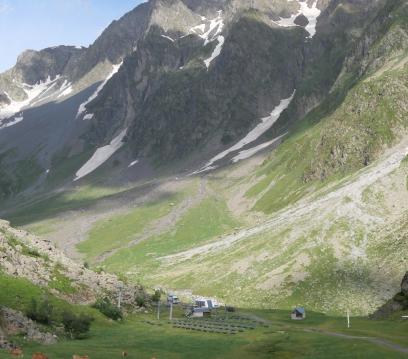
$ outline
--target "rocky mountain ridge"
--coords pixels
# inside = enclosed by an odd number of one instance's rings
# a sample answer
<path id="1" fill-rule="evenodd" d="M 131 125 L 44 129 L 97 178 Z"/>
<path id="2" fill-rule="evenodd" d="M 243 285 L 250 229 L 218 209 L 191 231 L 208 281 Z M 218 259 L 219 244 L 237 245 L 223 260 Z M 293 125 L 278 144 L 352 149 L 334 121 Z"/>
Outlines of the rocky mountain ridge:
<path id="1" fill-rule="evenodd" d="M 183 170 L 198 169 L 213 157 L 241 139 L 296 90 L 294 98 L 288 109 L 274 125 L 273 121 L 254 137 L 248 147 L 260 144 L 262 140 L 281 135 L 322 100 L 339 73 L 345 52 L 339 54 L 336 49 L 350 44 L 384 1 L 367 4 L 363 1 L 349 1 L 346 6 L 333 0 L 306 1 L 260 0 L 255 1 L 221 0 L 208 2 L 183 0 L 152 0 L 141 5 L 110 25 L 90 48 L 58 47 L 35 52 L 29 51 L 20 56 L 15 67 L 0 76 L 0 142 L 2 149 L 0 170 L 3 176 L 2 195 L 7 198 L 25 189 L 37 191 L 46 185 L 47 178 L 58 170 L 60 160 L 81 156 L 82 162 L 72 159 L 71 180 L 85 163 L 84 157 L 100 156 L 99 149 L 109 145 L 123 130 L 126 134 L 118 146 L 109 150 L 96 169 L 120 152 L 116 160 L 133 162 L 137 159 L 146 165 L 160 166 L 184 162 Z M 18 172 L 27 160 L 33 165 L 29 182 Z M 42 130 L 45 126 L 54 135 L 45 137 Z M 32 134 L 29 138 L 25 135 L 29 127 Z M 345 22 L 345 14 L 351 15 Z M 318 70 L 321 63 L 326 67 Z"/>

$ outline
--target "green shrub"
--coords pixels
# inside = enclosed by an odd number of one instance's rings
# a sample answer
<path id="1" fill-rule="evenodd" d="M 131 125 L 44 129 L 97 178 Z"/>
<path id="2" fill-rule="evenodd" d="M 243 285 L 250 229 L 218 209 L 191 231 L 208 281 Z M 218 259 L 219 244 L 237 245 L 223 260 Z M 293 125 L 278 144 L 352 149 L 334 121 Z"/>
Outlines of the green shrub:
<path id="1" fill-rule="evenodd" d="M 114 320 L 118 320 L 123 318 L 123 315 L 121 309 L 116 306 L 112 304 L 109 298 L 105 298 L 101 299 L 98 299 L 94 305 L 92 306 L 97 309 L 103 314 L 107 317 Z"/>
<path id="2" fill-rule="evenodd" d="M 147 303 L 147 299 L 145 295 L 141 294 L 138 294 L 135 299 L 136 305 L 139 307 L 146 307 Z"/>
<path id="3" fill-rule="evenodd" d="M 47 298 L 45 298 L 42 302 L 38 303 L 34 298 L 31 301 L 30 305 L 27 310 L 26 315 L 31 319 L 37 322 L 47 325 L 51 324 L 52 317 L 53 311 L 53 305 L 49 302 Z"/>
<path id="4" fill-rule="evenodd" d="M 90 329 L 91 324 L 94 318 L 83 314 L 77 315 L 69 311 L 65 311 L 62 316 L 62 323 L 64 327 L 65 332 L 69 335 L 71 339 L 78 339 L 84 336 Z"/>

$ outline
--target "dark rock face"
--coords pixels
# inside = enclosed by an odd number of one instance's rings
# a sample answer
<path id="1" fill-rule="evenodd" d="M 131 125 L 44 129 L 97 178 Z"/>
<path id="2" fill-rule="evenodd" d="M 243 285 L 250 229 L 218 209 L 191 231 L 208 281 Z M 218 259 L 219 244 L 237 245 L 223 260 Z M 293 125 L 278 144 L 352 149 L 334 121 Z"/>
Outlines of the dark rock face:
<path id="1" fill-rule="evenodd" d="M 118 63 L 124 57 L 132 53 L 137 46 L 138 42 L 143 36 L 149 24 L 151 12 L 152 12 L 154 1 L 139 5 L 138 7 L 126 14 L 120 19 L 111 23 L 101 35 L 82 55 L 76 63 L 72 63 L 67 69 L 73 79 L 75 80 L 80 78 L 92 69 L 97 64 L 106 60 L 112 63 Z"/>
<path id="2" fill-rule="evenodd" d="M 53 79 L 58 75 L 63 74 L 66 67 L 70 61 L 74 61 L 84 51 L 71 46 L 60 46 L 53 48 L 49 48 L 39 51 L 28 50 L 26 51 L 18 57 L 17 63 L 12 72 L 13 74 L 13 78 L 22 83 L 26 83 L 30 85 L 33 85 L 37 83 L 46 81 L 48 78 Z"/>
<path id="3" fill-rule="evenodd" d="M 304 40 L 303 30 L 298 28 L 288 33 L 273 29 L 262 23 L 244 17 L 233 24 L 225 41 L 222 53 L 208 70 L 202 62 L 190 63 L 198 57 L 209 57 L 215 44 L 211 44 L 206 48 L 194 37 L 187 37 L 173 43 L 161 37 L 159 29 L 152 29 L 143 41 L 139 43 L 138 52 L 131 56 L 125 63 L 122 70 L 100 98 L 92 104 L 90 111 L 95 112 L 98 120 L 95 129 L 109 128 L 111 123 L 125 123 L 130 119 L 129 136 L 129 145 L 136 154 L 150 156 L 166 161 L 180 159 L 217 137 L 219 146 L 223 137 L 237 138 L 244 135 L 258 119 L 268 114 L 284 98 L 290 97 L 301 77 Z M 111 106 L 115 108 L 115 115 L 106 107 L 108 97 Z M 133 112 L 132 119 L 126 116 Z"/>
<path id="4" fill-rule="evenodd" d="M 309 20 L 302 14 L 298 16 L 297 16 L 295 20 L 294 21 L 295 24 L 300 26 L 305 27 L 309 24 Z"/>
<path id="5" fill-rule="evenodd" d="M 111 135 L 113 127 L 129 125 L 128 143 L 135 156 L 148 156 L 165 161 L 182 159 L 196 149 L 204 149 L 209 146 L 221 149 L 227 139 L 233 141 L 247 133 L 261 117 L 266 116 L 282 99 L 290 96 L 294 89 L 298 90 L 290 118 L 283 116 L 274 129 L 275 134 L 287 129 L 290 123 L 294 123 L 324 98 L 340 72 L 351 38 L 344 34 L 344 29 L 337 18 L 338 8 L 333 5 L 321 15 L 322 28 L 314 41 L 305 42 L 306 33 L 303 29 L 294 27 L 291 31 L 273 28 L 247 15 L 245 11 L 236 14 L 233 21 L 226 25 L 225 42 L 221 54 L 207 71 L 202 61 L 209 57 L 216 44 L 212 43 L 203 48 L 200 40 L 191 35 L 172 42 L 162 38 L 160 26 L 152 27 L 138 45 L 138 51 L 129 56 L 118 76 L 107 86 L 104 93 L 90 105 L 90 111 L 96 114 L 92 130 L 87 137 L 91 143 L 97 143 Z M 367 11 L 360 6 L 348 1 L 355 12 L 346 25 L 351 29 L 362 28 L 369 17 L 361 22 L 362 13 Z M 218 9 L 229 5 L 232 1 L 213 1 L 205 7 L 214 6 Z M 192 0 L 183 0 L 184 4 L 194 10 L 201 9 L 199 2 Z M 302 15 L 296 20 L 305 27 L 308 23 L 307 18 Z M 177 0 L 165 2 L 177 4 Z"/>
<path id="6" fill-rule="evenodd" d="M 395 312 L 406 310 L 408 309 L 408 271 L 404 277 L 401 283 L 401 292 L 395 295 L 390 301 L 385 304 L 375 312 L 372 316 L 374 318 L 383 318 L 389 316 Z"/>
<path id="7" fill-rule="evenodd" d="M 408 271 L 405 275 L 401 284 L 401 291 L 408 299 Z"/>
<path id="8" fill-rule="evenodd" d="M 0 93 L 0 109 L 2 106 L 6 106 L 10 104 L 11 102 L 7 95 L 4 93 Z"/>

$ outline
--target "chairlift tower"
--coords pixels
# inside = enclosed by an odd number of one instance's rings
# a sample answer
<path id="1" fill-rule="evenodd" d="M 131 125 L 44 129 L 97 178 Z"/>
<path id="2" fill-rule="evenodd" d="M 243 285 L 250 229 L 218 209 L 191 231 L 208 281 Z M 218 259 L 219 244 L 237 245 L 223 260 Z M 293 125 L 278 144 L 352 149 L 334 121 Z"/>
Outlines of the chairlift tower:
<path id="1" fill-rule="evenodd" d="M 123 292 L 122 294 L 123 290 L 123 284 L 121 283 L 119 283 L 118 288 L 118 297 L 117 306 L 120 310 L 121 308 L 122 298 Z"/>

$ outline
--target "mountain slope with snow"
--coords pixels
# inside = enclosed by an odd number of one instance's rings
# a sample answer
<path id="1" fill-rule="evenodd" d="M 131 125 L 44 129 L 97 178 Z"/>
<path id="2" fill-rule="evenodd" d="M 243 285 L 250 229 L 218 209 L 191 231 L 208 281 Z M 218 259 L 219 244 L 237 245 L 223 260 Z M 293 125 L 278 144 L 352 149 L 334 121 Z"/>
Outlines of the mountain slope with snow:
<path id="1" fill-rule="evenodd" d="M 97 150 L 109 145 L 116 135 L 127 128 L 127 142 L 120 153 L 111 155 L 107 164 L 119 161 L 129 163 L 136 157 L 154 168 L 184 161 L 184 170 L 191 173 L 212 165 L 218 154 L 229 154 L 237 160 L 239 151 L 248 151 L 241 155 L 247 158 L 252 152 L 246 137 L 258 133 L 251 141 L 253 148 L 268 148 L 265 144 L 282 135 L 307 112 L 324 98 L 340 71 L 341 53 L 337 62 L 331 63 L 339 40 L 351 47 L 351 41 L 377 11 L 375 5 L 369 10 L 351 1 L 347 9 L 352 15 L 345 28 L 338 22 L 339 13 L 345 9 L 334 1 L 255 1 L 252 9 L 244 0 L 219 0 L 205 3 L 189 0 L 150 0 L 111 24 L 89 48 L 57 47 L 36 52 L 29 51 L 20 56 L 15 67 L 0 76 L 0 144 L 2 153 L 0 168 L 7 180 L 2 191 L 4 196 L 25 190 L 37 192 L 48 187 L 47 178 L 54 177 L 53 185 L 69 184 Z M 19 164 L 28 160 L 36 165 L 36 174 L 28 188 L 13 182 Z M 263 121 L 283 99 L 287 98 L 298 88 L 290 107 L 275 121 Z M 316 59 L 326 64 L 322 69 L 315 66 Z M 315 86 L 309 86 L 312 73 Z M 302 22 L 295 20 L 302 16 L 307 20 Z M 367 15 L 365 21 L 361 21 L 363 12 Z M 41 176 L 48 169 L 50 176 Z M 69 161 L 69 172 L 64 164 Z M 51 136 L 45 136 L 44 127 Z"/>

